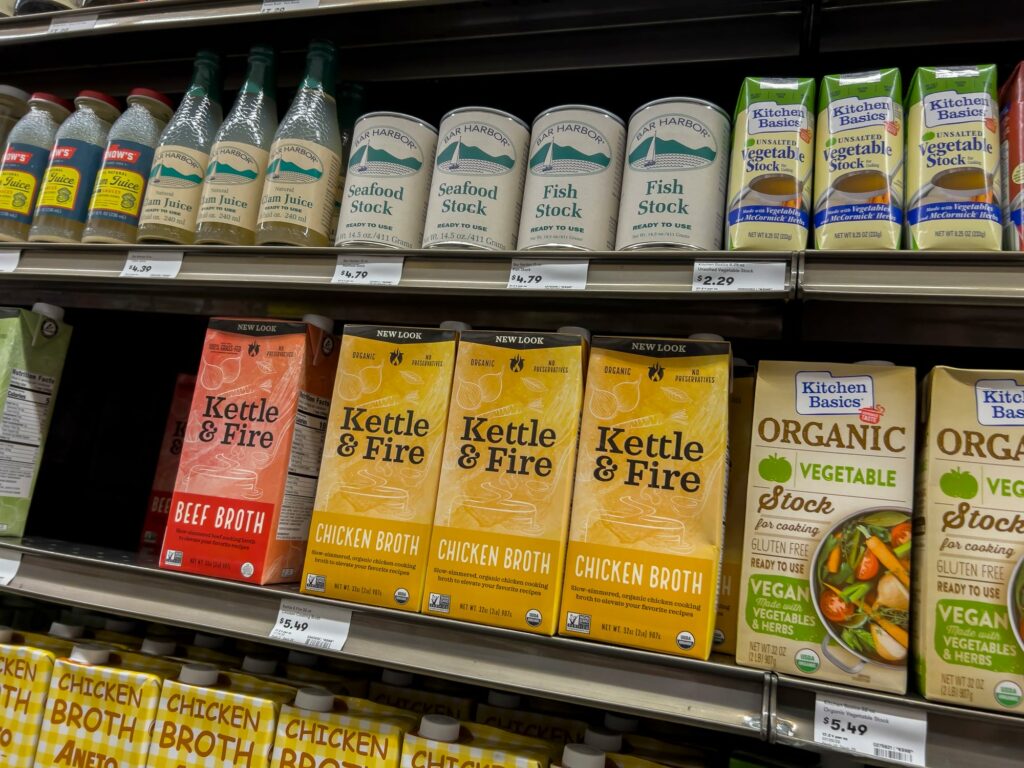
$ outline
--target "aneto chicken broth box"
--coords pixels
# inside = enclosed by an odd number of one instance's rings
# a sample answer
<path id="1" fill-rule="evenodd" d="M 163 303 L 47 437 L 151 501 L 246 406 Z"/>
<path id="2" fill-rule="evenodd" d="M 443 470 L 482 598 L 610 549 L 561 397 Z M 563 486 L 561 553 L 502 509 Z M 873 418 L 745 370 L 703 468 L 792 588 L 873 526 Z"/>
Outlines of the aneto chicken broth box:
<path id="1" fill-rule="evenodd" d="M 214 318 L 208 326 L 159 564 L 163 568 L 259 584 L 299 581 L 319 472 L 337 358 L 336 342 L 327 319 L 307 316 L 309 322 L 262 319 Z"/>
<path id="2" fill-rule="evenodd" d="M 0 626 L 0 725 L 0 763 L 7 768 L 28 768 L 32 767 L 44 714 L 45 703 L 55 660 L 55 653 L 31 646 L 24 635 Z"/>
<path id="3" fill-rule="evenodd" d="M 915 485 L 914 456 L 916 375 L 913 368 L 881 364 L 836 364 L 767 361 L 758 365 L 748 482 L 737 662 L 744 665 L 897 693 L 906 692 L 909 627 L 911 556 L 911 513 Z"/>

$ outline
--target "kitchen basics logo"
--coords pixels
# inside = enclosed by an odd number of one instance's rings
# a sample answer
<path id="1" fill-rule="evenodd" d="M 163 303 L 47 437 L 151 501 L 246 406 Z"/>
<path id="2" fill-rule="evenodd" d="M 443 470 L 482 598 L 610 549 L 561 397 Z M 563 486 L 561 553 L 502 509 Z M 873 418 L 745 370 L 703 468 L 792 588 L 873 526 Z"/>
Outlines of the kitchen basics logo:
<path id="1" fill-rule="evenodd" d="M 975 385 L 977 416 L 979 424 L 986 426 L 1024 426 L 1024 386 L 1013 379 L 997 379 L 995 380 L 979 380 Z"/>
<path id="2" fill-rule="evenodd" d="M 863 409 L 871 409 L 875 404 L 873 377 L 868 375 L 834 376 L 828 371 L 802 371 L 795 375 L 796 399 L 796 413 L 803 415 L 860 415 Z"/>

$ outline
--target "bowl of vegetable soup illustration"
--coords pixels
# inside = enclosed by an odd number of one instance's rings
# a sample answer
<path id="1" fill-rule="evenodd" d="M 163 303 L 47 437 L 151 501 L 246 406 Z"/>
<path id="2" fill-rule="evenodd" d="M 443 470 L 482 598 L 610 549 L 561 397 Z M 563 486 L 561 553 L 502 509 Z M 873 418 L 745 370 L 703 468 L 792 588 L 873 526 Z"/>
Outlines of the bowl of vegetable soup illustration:
<path id="1" fill-rule="evenodd" d="M 1009 588 L 1007 592 L 1007 597 L 1010 620 L 1015 638 L 1020 647 L 1024 650 L 1024 556 L 1018 560 L 1009 582 Z"/>
<path id="2" fill-rule="evenodd" d="M 835 524 L 821 540 L 815 552 L 810 582 L 815 610 L 828 633 L 822 643 L 823 655 L 848 674 L 856 674 L 868 663 L 899 668 L 906 665 L 909 645 L 910 563 L 912 531 L 910 510 L 888 507 L 876 507 L 853 514 Z M 834 656 L 829 646 L 832 641 L 860 660 L 852 666 Z"/>

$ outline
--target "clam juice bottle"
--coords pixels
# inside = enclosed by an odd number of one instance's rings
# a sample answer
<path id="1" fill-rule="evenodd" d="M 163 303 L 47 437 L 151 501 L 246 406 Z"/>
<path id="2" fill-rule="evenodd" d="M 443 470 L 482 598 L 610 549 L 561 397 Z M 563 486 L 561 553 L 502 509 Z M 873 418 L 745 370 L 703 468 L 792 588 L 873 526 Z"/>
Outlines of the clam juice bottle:
<path id="1" fill-rule="evenodd" d="M 278 125 L 275 91 L 274 49 L 255 45 L 250 51 L 247 77 L 232 108 L 214 139 L 199 208 L 195 242 L 231 245 L 250 245 L 254 243 L 257 218 L 271 143 Z"/>
<path id="2" fill-rule="evenodd" d="M 207 170 L 210 148 L 222 120 L 220 59 L 216 54 L 202 50 L 196 57 L 192 81 L 180 105 L 161 135 L 154 157 L 139 223 L 138 240 L 142 242 L 161 242 L 188 244 L 193 242 L 203 183 Z"/>
<path id="3" fill-rule="evenodd" d="M 305 77 L 275 136 L 271 149 L 267 174 L 261 201 L 256 234 L 256 245 L 281 244 L 312 247 L 327 247 L 334 211 L 334 199 L 340 171 L 341 142 L 335 98 L 335 61 L 333 44 L 315 40 L 310 46 Z"/>

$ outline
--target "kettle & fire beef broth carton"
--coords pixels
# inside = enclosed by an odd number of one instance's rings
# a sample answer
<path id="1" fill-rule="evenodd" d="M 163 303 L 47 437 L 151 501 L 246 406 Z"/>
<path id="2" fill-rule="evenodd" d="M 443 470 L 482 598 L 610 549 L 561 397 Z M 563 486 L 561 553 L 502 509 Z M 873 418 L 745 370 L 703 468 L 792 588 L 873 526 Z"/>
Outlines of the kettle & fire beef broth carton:
<path id="1" fill-rule="evenodd" d="M 563 568 L 582 397 L 585 342 L 581 335 L 565 333 L 466 331 L 460 337 L 446 437 L 441 484 L 438 494 L 422 609 L 425 613 L 544 634 L 554 634 Z"/>
<path id="2" fill-rule="evenodd" d="M 276 320 L 214 318 L 208 326 L 159 564 L 163 568 L 260 584 L 297 581 L 300 577 L 324 441 L 337 358 L 336 342 L 327 319 L 309 315 L 301 322 Z"/>
<path id="3" fill-rule="evenodd" d="M 914 581 L 915 657 L 920 690 L 927 699 L 1024 714 L 1024 371 L 970 370 L 936 367 L 923 384 L 922 411 L 927 420 L 920 466 L 914 552 L 917 572 Z"/>
<path id="4" fill-rule="evenodd" d="M 999 92 L 1001 144 L 1001 162 L 1003 219 L 1004 229 L 1004 248 L 1013 251 L 1024 251 L 1024 62 L 1018 64 L 1010 78 L 1005 82 Z"/>
<path id="5" fill-rule="evenodd" d="M 915 72 L 907 98 L 907 147 L 906 212 L 909 246 L 915 250 L 1000 250 L 1002 241 L 1001 165 L 995 64 L 971 67 L 921 67 Z"/>
<path id="6" fill-rule="evenodd" d="M 798 250 L 806 247 L 808 234 L 814 149 L 814 80 L 806 78 L 749 78 L 744 79 L 736 109 L 728 189 L 727 238 L 729 250 Z"/>
<path id="7" fill-rule="evenodd" d="M 162 543 L 183 444 L 187 422 L 195 388 L 195 376 L 180 374 L 176 381 L 145 516 L 140 543 L 140 552 L 157 554 Z"/>
<path id="8" fill-rule="evenodd" d="M 419 610 L 438 485 L 458 335 L 453 330 L 347 325 L 344 330 L 335 387 L 302 581 L 302 592 L 413 611 Z"/>
<path id="9" fill-rule="evenodd" d="M 909 628 L 911 514 L 914 486 L 915 369 L 884 364 L 849 364 L 762 362 L 758 370 L 749 474 L 737 661 L 743 665 L 899 693 L 905 692 Z"/>
<path id="10" fill-rule="evenodd" d="M 593 337 L 590 355 L 561 611 L 560 634 L 707 659 L 711 649 L 716 610 L 726 486 L 728 405 L 731 364 L 730 346 L 727 342 L 679 339 Z"/>
<path id="11" fill-rule="evenodd" d="M 150 746 L 151 735 L 161 691 L 162 679 L 155 674 L 128 670 L 116 666 L 116 656 L 105 647 L 76 644 L 69 657 L 56 660 L 51 678 L 34 766 L 38 768 L 58 768 L 77 765 L 118 766 L 144 766 Z"/>
<path id="12" fill-rule="evenodd" d="M 0 698 L 0 721 L 3 725 L 0 734 L 0 763 L 7 768 L 31 768 L 43 719 L 46 697 L 56 658 L 52 652 L 32 647 L 26 643 L 24 635 L 5 627 L 0 627 L 0 688 L 3 692 Z"/>
<path id="13" fill-rule="evenodd" d="M 820 249 L 896 249 L 900 247 L 903 224 L 904 140 L 901 80 L 899 69 L 824 76 L 820 86 L 814 195 L 814 222 L 816 247 Z"/>

